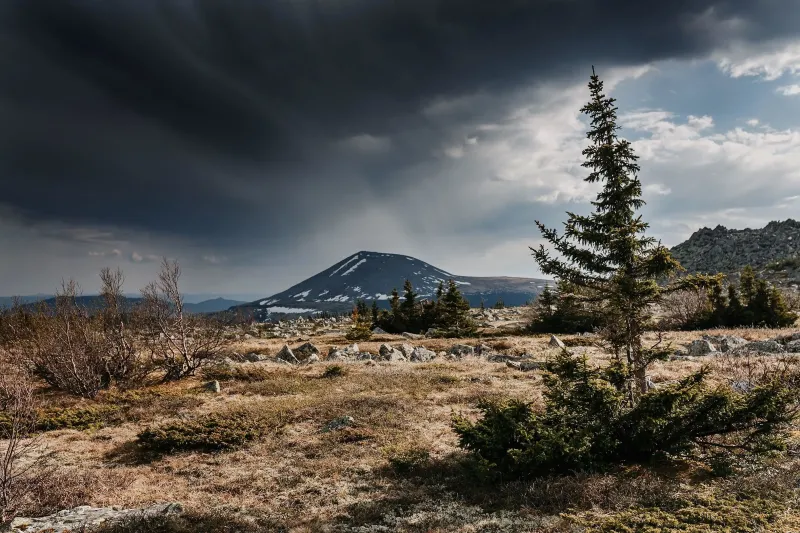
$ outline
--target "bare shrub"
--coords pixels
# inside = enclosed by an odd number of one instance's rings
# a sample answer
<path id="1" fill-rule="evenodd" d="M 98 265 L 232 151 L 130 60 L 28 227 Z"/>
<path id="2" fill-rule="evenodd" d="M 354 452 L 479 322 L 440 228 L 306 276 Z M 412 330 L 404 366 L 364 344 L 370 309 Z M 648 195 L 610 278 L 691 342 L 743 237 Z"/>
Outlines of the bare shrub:
<path id="1" fill-rule="evenodd" d="M 695 324 L 700 323 L 707 315 L 710 309 L 710 303 L 706 291 L 688 289 L 669 293 L 664 296 L 661 303 L 662 315 L 662 325 L 669 329 L 683 329 L 690 328 Z"/>
<path id="2" fill-rule="evenodd" d="M 141 291 L 143 299 L 142 312 L 146 333 L 146 344 L 154 364 L 164 371 L 164 381 L 174 381 L 193 374 L 200 368 L 218 357 L 232 342 L 226 337 L 224 324 L 214 319 L 184 312 L 184 302 L 179 286 L 181 271 L 178 261 L 171 261 L 163 258 L 158 280 L 149 284 Z"/>
<path id="3" fill-rule="evenodd" d="M 5 421 L 0 430 L 0 523 L 8 523 L 25 503 L 30 495 L 37 492 L 47 474 L 44 456 L 41 452 L 40 439 L 33 434 L 36 426 L 37 403 L 34 394 L 34 388 L 30 380 L 18 370 L 4 366 L 0 368 L 0 411 Z"/>
<path id="4" fill-rule="evenodd" d="M 786 303 L 788 310 L 796 312 L 800 312 L 800 290 L 796 289 L 784 288 L 780 290 Z"/>

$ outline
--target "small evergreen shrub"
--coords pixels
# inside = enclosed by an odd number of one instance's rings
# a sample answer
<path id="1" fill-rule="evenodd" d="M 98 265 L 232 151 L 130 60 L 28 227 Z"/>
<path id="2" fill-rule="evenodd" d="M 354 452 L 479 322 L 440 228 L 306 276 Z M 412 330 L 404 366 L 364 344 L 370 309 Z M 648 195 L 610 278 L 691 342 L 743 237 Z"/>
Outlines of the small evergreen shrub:
<path id="1" fill-rule="evenodd" d="M 475 423 L 456 415 L 452 421 L 461 447 L 473 452 L 486 473 L 524 477 L 606 469 L 622 463 L 645 463 L 655 459 L 678 456 L 707 460 L 723 454 L 751 457 L 782 449 L 785 444 L 785 432 L 794 417 L 793 405 L 800 397 L 797 389 L 777 380 L 766 382 L 745 393 L 737 393 L 728 388 L 712 388 L 706 384 L 707 370 L 701 370 L 672 385 L 643 394 L 634 405 L 626 401 L 626 370 L 617 362 L 604 369 L 590 368 L 585 357 L 573 357 L 564 351 L 546 364 L 544 410 L 537 411 L 528 403 L 516 400 L 497 402 L 482 401 L 478 406 L 484 416 Z"/>
<path id="2" fill-rule="evenodd" d="M 38 432 L 43 432 L 67 429 L 79 430 L 96 429 L 104 426 L 118 423 L 122 421 L 123 415 L 121 408 L 114 405 L 96 405 L 96 406 L 61 408 L 50 408 L 38 410 L 34 428 Z M 10 430 L 10 422 L 7 414 L 0 412 L 0 438 Z"/>
<path id="3" fill-rule="evenodd" d="M 329 365 L 325 370 L 322 375 L 323 378 L 331 379 L 345 376 L 347 372 L 343 366 L 339 365 Z"/>
<path id="4" fill-rule="evenodd" d="M 372 321 L 368 312 L 366 304 L 363 300 L 359 300 L 356 307 L 353 311 L 352 315 L 353 325 L 351 329 L 345 334 L 346 339 L 353 341 L 368 341 L 372 336 Z"/>
<path id="5" fill-rule="evenodd" d="M 280 426 L 280 421 L 270 419 L 264 415 L 246 410 L 233 410 L 225 412 L 207 414 L 188 421 L 173 422 L 156 427 L 148 428 L 139 433 L 138 442 L 143 450 L 158 453 L 170 453 L 193 450 L 214 452 L 234 449 L 261 438 L 270 430 Z"/>

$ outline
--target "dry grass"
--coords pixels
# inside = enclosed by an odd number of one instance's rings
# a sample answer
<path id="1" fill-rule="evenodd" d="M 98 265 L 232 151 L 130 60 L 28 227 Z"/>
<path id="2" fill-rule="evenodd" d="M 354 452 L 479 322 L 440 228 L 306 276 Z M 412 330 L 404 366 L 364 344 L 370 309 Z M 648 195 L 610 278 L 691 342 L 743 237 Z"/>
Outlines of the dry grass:
<path id="1" fill-rule="evenodd" d="M 523 484 L 485 486 L 473 473 L 458 447 L 449 423 L 452 412 L 476 414 L 475 403 L 481 397 L 516 397 L 536 400 L 541 394 L 540 372 L 519 372 L 503 365 L 468 357 L 460 362 L 438 359 L 432 363 L 337 363 L 345 372 L 325 377 L 326 364 L 291 367 L 270 363 L 243 364 L 230 375 L 208 370 L 205 375 L 175 384 L 122 393 L 103 393 L 91 405 L 120 406 L 121 417 L 113 423 L 87 429 L 54 431 L 44 435 L 49 449 L 73 476 L 91 476 L 74 500 L 41 506 L 42 511 L 74 504 L 144 506 L 160 501 L 179 501 L 192 513 L 224 513 L 232 517 L 259 517 L 278 531 L 570 531 L 577 519 L 595 520 L 593 512 L 609 518 L 636 509 L 670 504 L 680 507 L 683 496 L 702 489 L 710 494 L 735 491 L 730 483 L 706 479 L 690 464 L 682 471 L 627 470 L 612 474 L 549 479 Z M 267 417 L 281 413 L 281 428 L 234 450 L 217 453 L 186 451 L 153 458 L 142 454 L 135 441 L 143 428 L 231 410 L 257 412 Z M 529 354 L 540 360 L 549 355 L 548 336 L 505 336 L 490 340 L 460 339 L 411 341 L 389 334 L 376 341 L 358 343 L 361 349 L 376 353 L 381 342 L 418 344 L 439 352 L 454 344 L 486 342 L 503 353 Z M 668 382 L 699 368 L 702 362 L 681 360 L 657 363 L 651 368 L 654 382 Z M 756 472 L 743 485 L 762 488 L 764 493 L 790 481 L 795 464 L 777 465 L 771 476 Z M 277 353 L 284 341 L 253 339 L 233 348 L 240 352 Z M 742 375 L 744 362 L 719 359 L 714 368 L 722 381 Z M 666 336 L 676 350 L 703 334 L 675 332 Z M 331 345 L 346 346 L 344 338 L 323 336 L 312 339 L 324 355 Z M 89 405 L 46 392 L 45 400 L 60 408 Z M 729 332 L 753 339 L 769 338 L 779 333 L 773 329 Z M 573 347 L 599 364 L 609 359 L 594 346 Z M 204 393 L 198 388 L 204 379 L 220 379 L 221 394 Z M 352 417 L 352 424 L 328 432 L 325 425 L 343 417 Z M 781 524 L 794 524 L 800 517 L 787 503 Z"/>

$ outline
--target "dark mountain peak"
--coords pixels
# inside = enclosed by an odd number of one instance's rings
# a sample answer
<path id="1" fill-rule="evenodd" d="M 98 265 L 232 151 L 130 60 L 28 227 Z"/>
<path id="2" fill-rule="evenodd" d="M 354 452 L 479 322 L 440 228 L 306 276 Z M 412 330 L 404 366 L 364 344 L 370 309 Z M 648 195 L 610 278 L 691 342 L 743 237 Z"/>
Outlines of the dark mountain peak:
<path id="1" fill-rule="evenodd" d="M 258 318 L 267 319 L 288 315 L 293 316 L 323 312 L 345 312 L 351 309 L 358 300 L 373 301 L 386 308 L 393 288 L 402 291 L 405 280 L 409 280 L 421 299 L 433 298 L 439 283 L 452 279 L 459 285 L 462 292 L 474 305 L 479 305 L 482 298 L 488 306 L 494 304 L 501 297 L 508 305 L 520 305 L 533 298 L 543 288 L 545 280 L 526 278 L 486 278 L 457 276 L 414 257 L 398 254 L 362 250 L 345 257 L 330 267 L 282 292 L 248 304 Z"/>

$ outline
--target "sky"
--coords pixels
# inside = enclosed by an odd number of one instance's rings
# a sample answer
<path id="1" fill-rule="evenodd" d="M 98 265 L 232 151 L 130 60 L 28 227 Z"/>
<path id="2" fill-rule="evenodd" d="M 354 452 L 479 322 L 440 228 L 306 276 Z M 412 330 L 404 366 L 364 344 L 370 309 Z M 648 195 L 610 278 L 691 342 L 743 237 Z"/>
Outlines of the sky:
<path id="1" fill-rule="evenodd" d="M 5 0 L 0 11 L 0 295 L 49 293 L 65 278 L 77 279 L 87 294 L 96 291 L 101 267 L 121 267 L 129 293 L 156 277 L 161 256 L 179 260 L 185 292 L 263 296 L 279 292 L 361 249 L 411 255 L 457 275 L 540 276 L 528 248 L 542 242 L 534 220 L 559 228 L 568 211 L 587 212 L 596 189 L 583 181 L 582 155 L 587 125 L 579 110 L 588 98 L 587 84 L 593 65 L 619 107 L 620 135 L 630 140 L 639 158 L 650 233 L 672 247 L 703 226 L 754 227 L 800 215 L 800 0 L 675 0 L 657 3 L 626 0 L 165 0 Z"/>

